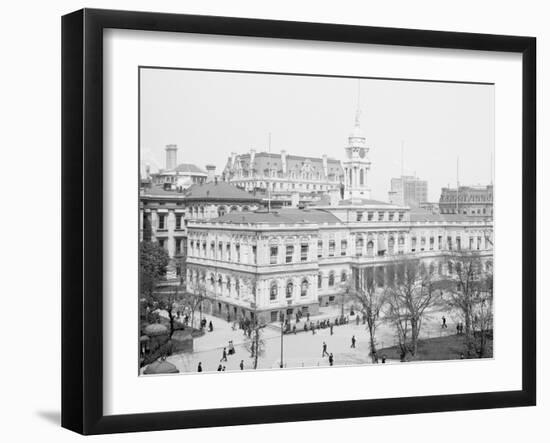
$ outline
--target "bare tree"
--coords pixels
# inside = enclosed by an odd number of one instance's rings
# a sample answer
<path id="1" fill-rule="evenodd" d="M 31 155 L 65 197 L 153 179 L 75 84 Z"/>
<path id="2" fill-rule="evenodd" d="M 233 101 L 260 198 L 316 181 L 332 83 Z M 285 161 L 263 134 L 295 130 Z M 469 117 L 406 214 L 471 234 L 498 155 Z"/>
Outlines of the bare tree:
<path id="1" fill-rule="evenodd" d="M 458 310 L 461 318 L 464 322 L 464 329 L 466 354 L 469 358 L 484 355 L 486 351 L 487 335 L 492 329 L 492 272 L 484 272 L 482 259 L 478 251 L 459 251 L 448 256 L 449 267 L 452 272 L 450 289 L 446 297 L 450 306 Z M 477 344 L 478 338 L 481 338 L 481 343 Z"/>
<path id="2" fill-rule="evenodd" d="M 168 316 L 170 329 L 169 336 L 171 338 L 176 329 L 176 310 L 177 304 L 181 301 L 182 297 L 181 287 L 177 286 L 173 286 L 172 288 L 165 290 L 156 290 L 151 292 L 147 299 L 147 303 L 151 310 L 157 310 L 166 312 Z"/>
<path id="3" fill-rule="evenodd" d="M 427 269 L 419 260 L 407 259 L 398 264 L 398 274 L 395 279 L 394 285 L 386 288 L 385 319 L 395 326 L 401 354 L 401 360 L 404 361 L 415 358 L 418 350 L 418 339 L 427 309 L 431 307 L 437 302 L 438 294 L 433 285 L 434 281 L 432 271 Z"/>
<path id="4" fill-rule="evenodd" d="M 251 332 L 244 344 L 246 350 L 250 353 L 250 357 L 253 358 L 253 368 L 257 369 L 258 365 L 258 361 L 259 357 L 265 353 L 265 342 L 262 337 L 263 329 L 266 325 L 265 324 L 261 324 L 256 320 L 250 325 Z"/>
<path id="5" fill-rule="evenodd" d="M 365 317 L 369 334 L 369 352 L 373 363 L 377 362 L 376 337 L 376 332 L 377 328 L 381 322 L 381 315 L 382 309 L 385 305 L 387 300 L 386 292 L 382 288 L 377 288 L 374 275 L 370 275 L 369 269 L 360 270 L 354 285 L 349 285 L 349 292 L 354 299 L 360 303 L 362 312 Z"/>
<path id="6" fill-rule="evenodd" d="M 184 306 L 188 309 L 191 315 L 191 326 L 194 327 L 195 314 L 198 309 L 202 309 L 202 304 L 206 297 L 206 283 L 203 281 L 198 281 L 195 287 L 192 291 L 186 291 L 182 301 Z"/>

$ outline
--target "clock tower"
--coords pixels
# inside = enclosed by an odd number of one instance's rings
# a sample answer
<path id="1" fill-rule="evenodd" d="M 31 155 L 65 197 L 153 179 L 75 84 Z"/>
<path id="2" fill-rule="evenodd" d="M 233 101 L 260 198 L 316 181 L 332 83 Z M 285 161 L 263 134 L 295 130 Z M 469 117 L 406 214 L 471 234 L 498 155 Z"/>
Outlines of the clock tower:
<path id="1" fill-rule="evenodd" d="M 368 157 L 369 149 L 366 144 L 366 139 L 360 127 L 360 118 L 361 112 L 358 105 L 356 113 L 354 128 L 348 138 L 348 143 L 345 149 L 345 159 L 343 162 L 345 177 L 344 183 L 345 187 L 344 195 L 346 199 L 355 198 L 359 198 L 370 199 L 370 193 L 367 178 L 371 163 Z"/>

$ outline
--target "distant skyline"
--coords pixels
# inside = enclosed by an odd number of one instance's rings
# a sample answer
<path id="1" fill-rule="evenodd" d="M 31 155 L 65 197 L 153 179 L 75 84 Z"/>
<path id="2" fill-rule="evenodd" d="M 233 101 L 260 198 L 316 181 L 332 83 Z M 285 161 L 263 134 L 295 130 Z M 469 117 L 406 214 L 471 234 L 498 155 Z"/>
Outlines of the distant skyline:
<path id="1" fill-rule="evenodd" d="M 222 171 L 231 152 L 245 153 L 254 148 L 257 152 L 268 151 L 269 136 L 271 132 L 271 153 L 277 153 L 284 149 L 289 154 L 320 157 L 324 154 L 343 161 L 347 138 L 353 127 L 358 99 L 358 80 L 344 78 L 155 69 L 141 69 L 141 160 L 157 167 L 164 168 L 166 144 L 178 145 L 178 163 L 192 163 L 204 169 L 206 164 L 214 164 L 219 175 Z M 459 177 L 461 185 L 488 185 L 491 181 L 494 146 L 494 86 L 456 83 L 442 83 L 370 79 L 361 79 L 359 100 L 361 111 L 361 126 L 370 150 L 371 170 L 367 178 L 373 198 L 387 201 L 391 178 L 401 176 L 401 153 L 403 144 L 405 175 L 415 175 L 428 182 L 428 199 L 437 202 L 442 187 L 457 185 L 457 157 L 460 157 Z"/>

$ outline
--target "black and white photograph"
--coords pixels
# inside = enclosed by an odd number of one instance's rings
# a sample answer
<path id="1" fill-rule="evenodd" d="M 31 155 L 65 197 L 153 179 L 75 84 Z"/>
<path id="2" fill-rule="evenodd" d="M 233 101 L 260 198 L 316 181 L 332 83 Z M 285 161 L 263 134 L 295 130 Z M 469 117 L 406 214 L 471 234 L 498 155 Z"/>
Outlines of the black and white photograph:
<path id="1" fill-rule="evenodd" d="M 320 76 L 311 74 L 209 70 L 140 65 L 139 70 L 139 163 L 136 167 L 136 203 L 139 207 L 139 289 L 139 330 L 135 332 L 139 376 L 234 371 L 310 369 L 350 366 L 427 364 L 450 359 L 466 366 L 476 360 L 494 358 L 498 338 L 494 314 L 499 294 L 493 294 L 493 225 L 498 211 L 493 208 L 495 143 L 495 84 L 394 78 Z"/>

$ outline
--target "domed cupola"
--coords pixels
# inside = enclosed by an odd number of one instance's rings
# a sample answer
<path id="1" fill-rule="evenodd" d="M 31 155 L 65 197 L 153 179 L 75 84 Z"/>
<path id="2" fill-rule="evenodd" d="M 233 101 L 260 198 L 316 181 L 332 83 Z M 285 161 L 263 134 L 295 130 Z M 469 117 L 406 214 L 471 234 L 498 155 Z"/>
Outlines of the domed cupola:
<path id="1" fill-rule="evenodd" d="M 355 117 L 355 124 L 348 138 L 348 143 L 345 149 L 346 155 L 346 159 L 343 164 L 345 175 L 345 192 L 346 198 L 370 198 L 370 191 L 367 181 L 367 174 L 370 170 L 371 163 L 368 157 L 369 148 L 366 143 L 366 138 L 361 128 L 360 119 L 361 115 L 360 102 L 360 83 L 358 83 L 357 109 Z"/>

